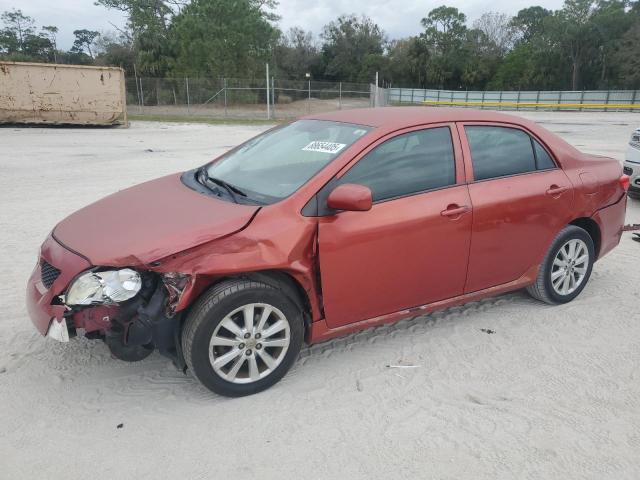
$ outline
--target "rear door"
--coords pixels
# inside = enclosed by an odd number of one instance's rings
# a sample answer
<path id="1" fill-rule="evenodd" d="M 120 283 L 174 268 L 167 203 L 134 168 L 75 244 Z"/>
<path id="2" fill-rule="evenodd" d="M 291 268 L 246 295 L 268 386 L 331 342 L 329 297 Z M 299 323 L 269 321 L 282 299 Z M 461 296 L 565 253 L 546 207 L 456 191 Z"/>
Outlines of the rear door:
<path id="1" fill-rule="evenodd" d="M 323 300 L 327 324 L 332 328 L 463 294 L 471 230 L 471 211 L 469 194 L 464 179 L 464 168 L 455 125 L 448 124 L 395 134 L 377 143 L 352 163 L 331 184 L 329 190 L 342 183 L 354 183 L 368 186 L 372 191 L 374 205 L 370 211 L 334 213 L 321 218 L 319 224 L 319 255 Z"/>
<path id="2" fill-rule="evenodd" d="M 573 196 L 572 185 L 563 171 L 558 167 L 549 150 L 529 132 L 512 125 L 480 123 L 464 123 L 459 126 L 468 174 L 469 191 L 473 208 L 473 222 L 469 264 L 465 294 L 517 280 L 526 273 L 528 269 L 540 263 L 553 238 L 571 219 L 571 208 Z"/>

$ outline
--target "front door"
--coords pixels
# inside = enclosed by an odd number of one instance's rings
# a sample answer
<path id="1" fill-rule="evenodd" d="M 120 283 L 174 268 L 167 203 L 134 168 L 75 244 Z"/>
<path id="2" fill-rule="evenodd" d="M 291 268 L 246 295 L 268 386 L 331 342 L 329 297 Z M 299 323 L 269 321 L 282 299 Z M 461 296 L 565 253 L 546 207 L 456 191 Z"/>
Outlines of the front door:
<path id="1" fill-rule="evenodd" d="M 464 182 L 463 165 L 457 136 L 453 137 L 450 124 L 398 134 L 379 142 L 355 160 L 332 186 L 342 183 L 364 184 L 371 189 L 374 203 L 372 209 L 366 212 L 338 212 L 321 218 L 319 224 L 319 258 L 326 323 L 332 328 L 452 297 L 462 294 L 465 282 L 471 230 L 472 214 L 468 189 Z"/>

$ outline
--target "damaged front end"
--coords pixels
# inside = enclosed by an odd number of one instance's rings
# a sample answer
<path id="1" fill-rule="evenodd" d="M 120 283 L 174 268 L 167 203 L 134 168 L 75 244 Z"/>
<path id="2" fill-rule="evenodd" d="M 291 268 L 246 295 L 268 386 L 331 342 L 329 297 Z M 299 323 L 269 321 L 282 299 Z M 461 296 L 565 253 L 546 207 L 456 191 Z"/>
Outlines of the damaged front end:
<path id="1" fill-rule="evenodd" d="M 148 356 L 156 349 L 163 355 L 171 358 L 180 369 L 184 369 L 185 365 L 180 346 L 180 325 L 182 314 L 176 310 L 185 288 L 189 284 L 190 276 L 179 273 L 162 274 L 125 268 L 117 270 L 106 270 L 94 269 L 78 276 L 69 286 L 65 294 L 58 297 L 67 310 L 64 316 L 71 334 L 81 334 L 88 338 L 103 339 L 114 356 L 119 359 L 130 362 L 142 360 Z"/>

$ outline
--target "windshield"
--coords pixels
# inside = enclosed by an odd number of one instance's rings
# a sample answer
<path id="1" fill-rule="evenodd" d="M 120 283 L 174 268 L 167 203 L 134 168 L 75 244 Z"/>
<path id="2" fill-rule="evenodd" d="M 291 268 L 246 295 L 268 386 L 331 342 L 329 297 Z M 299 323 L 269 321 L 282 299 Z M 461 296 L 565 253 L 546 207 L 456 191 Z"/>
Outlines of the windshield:
<path id="1" fill-rule="evenodd" d="M 263 203 L 272 203 L 290 195 L 305 183 L 349 146 L 368 132 L 369 128 L 364 126 L 337 122 L 314 120 L 301 120 L 288 125 L 271 130 L 251 140 L 232 151 L 208 167 L 207 172 L 208 177 L 223 182 L 228 186 L 242 192 L 248 198 Z"/>

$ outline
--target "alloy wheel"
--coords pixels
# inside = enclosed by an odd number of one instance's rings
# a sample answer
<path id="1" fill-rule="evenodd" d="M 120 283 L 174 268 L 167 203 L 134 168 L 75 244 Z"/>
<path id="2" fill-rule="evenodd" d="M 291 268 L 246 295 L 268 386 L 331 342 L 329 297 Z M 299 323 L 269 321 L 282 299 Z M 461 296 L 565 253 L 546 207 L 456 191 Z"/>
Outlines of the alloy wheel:
<path id="1" fill-rule="evenodd" d="M 588 247 L 584 241 L 580 239 L 571 239 L 562 246 L 557 253 L 554 259 L 551 271 L 551 283 L 555 292 L 560 295 L 566 296 L 574 292 L 583 282 L 586 276 L 588 269 L 590 260 Z"/>
<path id="2" fill-rule="evenodd" d="M 222 378 L 232 383 L 241 384 L 251 383 L 266 377 L 274 371 L 285 357 L 291 340 L 291 335 L 289 323 L 284 314 L 274 306 L 262 303 L 251 303 L 238 308 L 225 316 L 217 325 L 211 337 L 209 344 L 209 358 L 214 371 Z"/>

